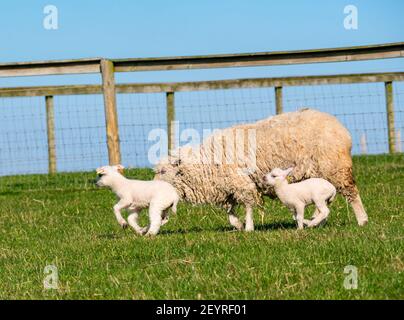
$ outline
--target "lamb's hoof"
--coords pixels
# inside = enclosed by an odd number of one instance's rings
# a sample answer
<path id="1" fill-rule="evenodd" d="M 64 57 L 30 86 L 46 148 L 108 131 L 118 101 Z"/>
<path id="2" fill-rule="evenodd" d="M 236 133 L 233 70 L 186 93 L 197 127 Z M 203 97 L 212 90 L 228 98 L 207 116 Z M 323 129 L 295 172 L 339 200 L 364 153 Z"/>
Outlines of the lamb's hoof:
<path id="1" fill-rule="evenodd" d="M 250 232 L 254 231 L 254 226 L 247 226 L 247 224 L 244 230 L 246 232 Z"/>
<path id="2" fill-rule="evenodd" d="M 134 230 L 136 234 L 141 236 L 145 235 L 146 231 L 147 233 L 147 228 L 145 227 L 143 228 L 137 229 L 139 228 L 134 229 Z"/>
<path id="3" fill-rule="evenodd" d="M 327 221 L 327 219 L 325 219 L 321 221 L 318 225 L 320 227 L 322 227 L 326 225 Z"/>
<path id="4" fill-rule="evenodd" d="M 120 225 L 122 229 L 126 229 L 128 227 L 128 223 L 125 221 L 121 222 L 120 221 Z"/>
<path id="5" fill-rule="evenodd" d="M 144 236 L 148 238 L 154 238 L 157 234 L 158 233 L 150 232 L 146 232 Z"/>
<path id="6" fill-rule="evenodd" d="M 243 231 L 244 229 L 244 227 L 242 223 L 239 223 L 231 225 L 238 231 Z"/>
<path id="7" fill-rule="evenodd" d="M 358 225 L 360 226 L 364 226 L 367 225 L 368 221 L 369 220 L 366 219 L 358 221 Z"/>

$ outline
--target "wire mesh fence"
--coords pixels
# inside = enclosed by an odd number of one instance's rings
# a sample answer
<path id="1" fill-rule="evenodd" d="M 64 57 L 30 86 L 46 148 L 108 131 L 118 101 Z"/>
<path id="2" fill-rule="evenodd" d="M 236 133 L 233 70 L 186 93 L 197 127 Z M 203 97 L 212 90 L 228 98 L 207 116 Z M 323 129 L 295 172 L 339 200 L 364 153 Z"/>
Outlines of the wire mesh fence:
<path id="1" fill-rule="evenodd" d="M 17 98 L 0 98 L 0 192 L 6 192 L 22 189 L 45 189 L 63 185 L 76 188 L 91 188 L 92 171 L 97 167 L 108 163 L 108 151 L 107 147 L 103 97 L 99 95 L 56 96 L 54 102 L 56 159 L 57 175 L 48 174 L 48 149 L 45 101 L 44 97 Z M 389 158 L 388 132 L 384 83 L 363 83 L 356 84 L 283 87 L 283 98 L 284 112 L 293 111 L 301 108 L 308 107 L 333 114 L 347 127 L 353 138 L 353 155 L 371 155 L 382 154 Z M 189 128 L 196 130 L 201 138 L 214 129 L 224 128 L 240 123 L 253 122 L 275 114 L 275 96 L 273 87 L 263 88 L 234 89 L 182 92 L 175 93 L 175 117 L 179 124 L 178 134 Z M 127 167 L 140 168 L 152 166 L 148 158 L 148 152 L 153 143 L 149 136 L 152 130 L 158 128 L 167 130 L 166 97 L 164 93 L 131 93 L 129 94 L 117 94 L 117 106 L 122 163 Z M 395 140 L 396 152 L 402 152 L 404 145 L 404 82 L 394 82 L 393 90 L 394 94 Z M 180 139 L 180 145 L 188 142 Z M 377 157 L 378 161 L 383 161 L 383 157 Z M 80 174 L 70 174 L 73 172 L 83 172 Z"/>

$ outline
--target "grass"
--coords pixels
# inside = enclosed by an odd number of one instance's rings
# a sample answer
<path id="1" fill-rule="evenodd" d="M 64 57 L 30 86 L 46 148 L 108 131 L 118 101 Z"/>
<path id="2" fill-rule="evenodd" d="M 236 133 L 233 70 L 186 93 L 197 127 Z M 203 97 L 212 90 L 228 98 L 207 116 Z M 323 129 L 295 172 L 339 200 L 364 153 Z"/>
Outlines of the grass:
<path id="1" fill-rule="evenodd" d="M 351 209 L 341 196 L 331 205 L 331 216 L 326 226 L 317 229 L 297 231 L 290 214 L 278 201 L 266 201 L 266 216 L 255 215 L 256 231 L 252 233 L 235 232 L 229 226 L 225 212 L 210 206 L 193 206 L 182 203 L 178 212 L 154 239 L 138 237 L 130 230 L 121 230 L 110 210 L 115 200 L 110 191 L 93 189 L 88 181 L 94 177 L 93 173 L 59 174 L 51 177 L 44 176 L 2 177 L 0 181 L 0 299 L 373 299 L 404 299 L 404 157 L 398 156 L 374 156 L 355 158 L 355 172 L 370 222 L 366 227 L 358 227 Z M 44 267 L 48 265 L 58 266 L 59 290 L 43 290 Z M 350 290 L 344 289 L 344 268 L 348 265 L 355 265 L 358 271 L 358 289 Z M 130 171 L 130 177 L 151 178 L 153 172 L 145 169 Z"/>

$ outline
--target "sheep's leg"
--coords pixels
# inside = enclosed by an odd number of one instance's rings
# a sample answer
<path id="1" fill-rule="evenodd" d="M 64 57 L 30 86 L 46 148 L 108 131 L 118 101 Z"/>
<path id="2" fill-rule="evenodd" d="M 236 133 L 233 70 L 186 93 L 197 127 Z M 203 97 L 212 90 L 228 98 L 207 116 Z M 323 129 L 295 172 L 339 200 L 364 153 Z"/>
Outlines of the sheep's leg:
<path id="1" fill-rule="evenodd" d="M 299 230 L 303 229 L 304 227 L 304 205 L 300 205 L 296 207 L 296 216 L 297 226 Z"/>
<path id="2" fill-rule="evenodd" d="M 138 221 L 140 210 L 136 209 L 132 209 L 130 210 L 131 214 L 128 217 L 128 222 L 130 226 L 134 229 L 137 234 L 143 235 L 147 230 L 147 228 L 145 227 L 141 227 L 138 223 Z"/>
<path id="3" fill-rule="evenodd" d="M 247 205 L 246 205 L 246 216 L 245 231 L 250 232 L 250 231 L 254 231 L 253 212 L 253 208 L 251 206 Z"/>
<path id="4" fill-rule="evenodd" d="M 320 213 L 307 225 L 310 227 L 315 227 L 327 220 L 330 211 L 327 206 L 325 202 L 321 201 L 323 202 L 317 202 L 315 203 L 316 207 Z"/>
<path id="5" fill-rule="evenodd" d="M 162 210 L 159 209 L 151 206 L 149 209 L 149 216 L 150 222 L 149 227 L 145 235 L 148 236 L 152 236 L 157 235 L 162 224 Z"/>
<path id="6" fill-rule="evenodd" d="M 236 215 L 235 212 L 233 205 L 228 211 L 228 217 L 230 224 L 238 230 L 240 231 L 243 230 L 243 225 L 242 223 Z"/>
<path id="7" fill-rule="evenodd" d="M 122 228 L 126 228 L 128 224 L 121 214 L 121 210 L 122 210 L 129 207 L 131 203 L 122 199 L 113 207 L 113 208 L 115 216 L 118 222 Z"/>
<path id="8" fill-rule="evenodd" d="M 363 226 L 367 224 L 368 220 L 368 218 L 367 213 L 366 213 L 364 208 L 360 197 L 358 193 L 357 195 L 350 203 L 353 209 L 356 216 L 357 221 L 359 226 Z"/>
<path id="9" fill-rule="evenodd" d="M 358 226 L 363 226 L 367 224 L 368 220 L 368 216 L 365 210 L 357 187 L 354 180 L 352 170 L 352 165 L 339 171 L 334 177 L 330 177 L 330 181 L 337 189 L 348 201 L 351 205 L 355 214 L 357 220 Z M 337 176 L 339 178 L 333 178 Z"/>

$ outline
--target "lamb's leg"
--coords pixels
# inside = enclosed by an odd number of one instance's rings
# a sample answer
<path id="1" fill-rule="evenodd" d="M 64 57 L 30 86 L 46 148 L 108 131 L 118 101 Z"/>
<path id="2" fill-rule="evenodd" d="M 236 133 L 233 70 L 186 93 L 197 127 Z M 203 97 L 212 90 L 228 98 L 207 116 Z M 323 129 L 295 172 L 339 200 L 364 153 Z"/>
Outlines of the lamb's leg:
<path id="1" fill-rule="evenodd" d="M 169 220 L 169 210 L 167 209 L 163 211 L 162 218 L 162 225 L 165 225 Z"/>
<path id="2" fill-rule="evenodd" d="M 113 208 L 115 216 L 118 222 L 122 228 L 126 228 L 128 224 L 121 214 L 121 210 L 125 209 L 125 208 L 129 207 L 130 203 L 131 202 L 126 201 L 123 199 L 121 199 Z"/>
<path id="3" fill-rule="evenodd" d="M 131 214 L 128 217 L 128 222 L 130 226 L 134 229 L 137 234 L 142 235 L 147 231 L 147 228 L 145 227 L 141 227 L 138 223 L 138 221 L 140 210 L 136 209 L 132 209 L 130 210 Z"/>
<path id="4" fill-rule="evenodd" d="M 236 229 L 240 231 L 243 230 L 243 225 L 242 223 L 236 215 L 235 212 L 234 207 L 231 207 L 228 211 L 228 217 L 230 224 L 236 228 Z"/>
<path id="5" fill-rule="evenodd" d="M 253 212 L 253 208 L 250 205 L 246 205 L 246 216 L 245 231 L 250 232 L 250 231 L 254 231 Z"/>
<path id="6" fill-rule="evenodd" d="M 162 224 L 162 210 L 159 209 L 151 206 L 149 209 L 149 216 L 150 222 L 149 227 L 145 235 L 148 236 L 152 236 L 157 235 Z"/>
<path id="7" fill-rule="evenodd" d="M 292 213 L 293 217 L 293 220 L 296 221 L 297 221 L 297 213 L 295 209 L 293 208 L 291 209 L 290 209 Z M 312 221 L 308 219 L 303 219 L 303 225 L 306 226 Z"/>
<path id="8" fill-rule="evenodd" d="M 318 201 L 316 202 L 315 203 L 316 207 L 320 213 L 308 224 L 308 227 L 315 227 L 327 220 L 330 211 L 325 202 L 323 201 Z"/>
<path id="9" fill-rule="evenodd" d="M 304 228 L 304 205 L 300 205 L 296 207 L 296 218 L 298 229 L 300 230 Z"/>
<path id="10" fill-rule="evenodd" d="M 317 208 L 317 206 L 314 211 L 313 215 L 311 219 L 304 219 L 303 222 L 305 226 L 308 226 L 320 213 L 320 212 Z"/>

